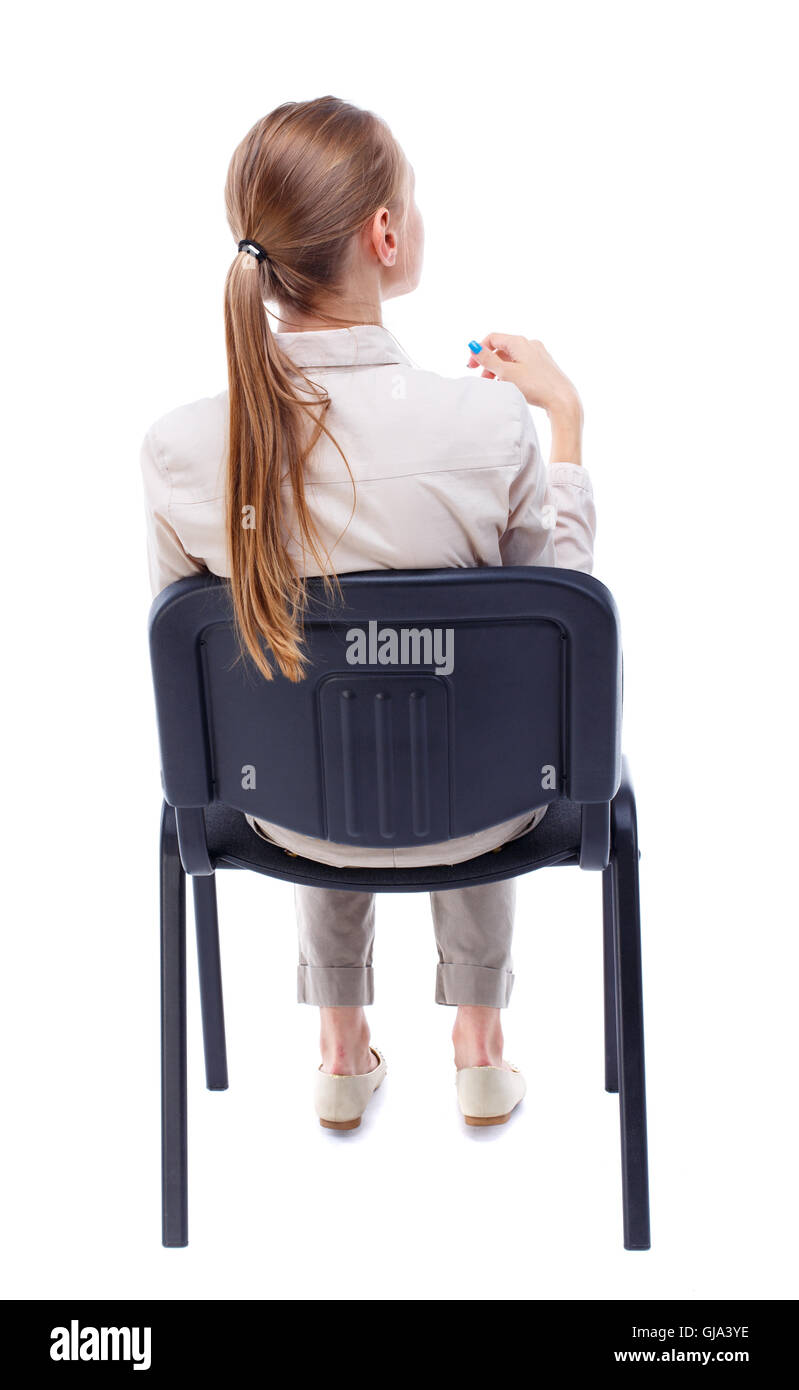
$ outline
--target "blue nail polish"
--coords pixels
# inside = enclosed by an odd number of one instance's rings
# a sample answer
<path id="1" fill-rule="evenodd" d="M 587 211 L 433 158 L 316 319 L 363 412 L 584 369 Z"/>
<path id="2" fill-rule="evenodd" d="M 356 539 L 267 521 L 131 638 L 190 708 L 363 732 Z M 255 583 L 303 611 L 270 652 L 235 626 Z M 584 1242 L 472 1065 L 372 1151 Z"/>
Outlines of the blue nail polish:
<path id="1" fill-rule="evenodd" d="M 471 351 L 475 353 L 482 351 L 482 346 L 479 342 L 475 341 L 470 341 L 468 345 Z"/>

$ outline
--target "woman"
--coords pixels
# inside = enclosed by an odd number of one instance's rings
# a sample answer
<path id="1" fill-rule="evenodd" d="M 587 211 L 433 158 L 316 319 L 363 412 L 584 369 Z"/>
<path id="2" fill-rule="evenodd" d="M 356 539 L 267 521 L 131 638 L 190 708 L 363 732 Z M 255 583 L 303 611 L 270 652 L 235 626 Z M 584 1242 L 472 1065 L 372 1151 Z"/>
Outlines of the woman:
<path id="1" fill-rule="evenodd" d="M 591 484 L 581 465 L 582 410 L 578 395 L 540 343 L 495 332 L 469 343 L 468 366 L 483 371 L 451 380 L 416 367 L 382 323 L 381 301 L 414 290 L 422 271 L 423 223 L 414 198 L 414 172 L 385 123 L 375 115 L 329 96 L 281 106 L 256 124 L 233 154 L 226 185 L 227 217 L 238 249 L 227 276 L 224 303 L 229 390 L 171 411 L 149 429 L 142 448 L 153 594 L 182 576 L 209 571 L 230 579 L 239 638 L 257 666 L 272 676 L 258 638 L 265 637 L 275 665 L 292 681 L 303 678 L 302 577 L 362 570 L 543 564 L 591 570 L 595 519 Z M 511 951 L 515 884 L 510 882 L 430 894 L 439 957 L 436 1002 L 456 1006 L 453 1039 L 460 1110 L 470 1123 L 502 1123 L 524 1094 L 522 1073 L 504 1060 L 500 1010 L 508 1004 L 513 981 Z M 354 1128 L 385 1073 L 385 1061 L 372 1045 L 363 1006 L 372 1002 L 373 895 L 299 887 L 295 891 L 300 946 L 299 999 L 321 1009 L 321 1064 L 316 1075 L 316 1110 L 323 1125 Z M 423 848 L 353 850 L 247 817 L 254 830 L 287 850 L 329 863 L 456 863 L 530 831 L 546 811 L 541 807 L 479 834 Z M 547 410 L 552 430 L 551 465 L 544 466 L 528 403 Z M 264 309 L 270 302 L 280 331 L 273 331 Z"/>

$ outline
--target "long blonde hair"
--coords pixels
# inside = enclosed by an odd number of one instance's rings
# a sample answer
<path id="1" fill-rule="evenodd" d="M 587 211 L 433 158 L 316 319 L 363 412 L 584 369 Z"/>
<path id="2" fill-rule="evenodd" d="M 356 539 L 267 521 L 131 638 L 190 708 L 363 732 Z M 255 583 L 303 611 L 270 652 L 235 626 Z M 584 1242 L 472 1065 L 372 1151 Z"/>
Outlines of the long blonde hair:
<path id="1" fill-rule="evenodd" d="M 302 678 L 306 661 L 302 645 L 302 619 L 305 606 L 304 576 L 296 571 L 287 548 L 282 489 L 288 483 L 300 546 L 313 558 L 328 587 L 334 582 L 309 512 L 304 486 L 305 461 L 322 433 L 333 439 L 323 420 L 331 401 L 321 384 L 312 381 L 279 349 L 267 317 L 265 302 L 319 317 L 319 295 L 336 297 L 352 239 L 383 205 L 402 219 L 406 208 L 408 167 L 401 150 L 382 118 L 329 95 L 311 101 L 283 104 L 255 124 L 233 154 L 225 186 L 227 217 L 236 242 L 253 239 L 268 255 L 260 260 L 245 250 L 237 253 L 225 280 L 224 309 L 229 388 L 229 442 L 227 466 L 227 540 L 234 611 L 240 644 L 267 679 L 273 675 L 263 638 L 281 672 L 294 682 Z M 331 325 L 352 322 L 323 315 Z"/>

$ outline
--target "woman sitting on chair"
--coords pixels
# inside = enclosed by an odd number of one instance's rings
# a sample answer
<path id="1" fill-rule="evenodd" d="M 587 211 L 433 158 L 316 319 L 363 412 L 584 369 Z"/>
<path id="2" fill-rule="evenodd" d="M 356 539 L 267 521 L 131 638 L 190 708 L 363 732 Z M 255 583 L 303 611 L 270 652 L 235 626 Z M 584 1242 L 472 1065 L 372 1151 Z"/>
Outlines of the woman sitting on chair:
<path id="1" fill-rule="evenodd" d="M 414 172 L 385 123 L 374 114 L 329 96 L 279 107 L 255 125 L 233 154 L 226 182 L 227 217 L 238 249 L 226 279 L 224 307 L 229 389 L 166 413 L 147 433 L 142 448 L 153 594 L 185 575 L 210 572 L 229 579 L 240 638 L 256 667 L 271 678 L 270 662 L 292 681 L 303 679 L 303 576 L 373 570 L 544 564 L 591 571 L 595 520 L 591 482 L 581 466 L 582 407 L 576 391 L 539 342 L 496 332 L 469 343 L 468 366 L 482 371 L 452 379 L 416 367 L 382 322 L 381 301 L 414 290 L 421 276 L 424 226 L 414 198 Z M 520 1071 L 504 1060 L 500 1011 L 511 998 L 515 880 L 430 894 L 438 954 L 435 1002 L 456 1007 L 453 1036 L 459 1104 L 469 1122 L 498 1123 L 506 1119 L 525 1091 Z M 316 1110 L 323 1125 L 354 1128 L 385 1072 L 385 1060 L 371 1045 L 364 1006 L 372 1003 L 373 894 L 296 886 L 300 1001 L 321 1009 L 321 1064 L 316 1076 Z M 541 807 L 476 834 L 420 847 L 357 850 L 248 817 L 253 830 L 292 853 L 334 865 L 405 865 L 463 862 L 530 831 L 546 813 Z M 551 425 L 551 463 L 544 466 L 529 405 L 545 409 Z M 270 303 L 280 331 L 271 328 L 265 304 Z"/>

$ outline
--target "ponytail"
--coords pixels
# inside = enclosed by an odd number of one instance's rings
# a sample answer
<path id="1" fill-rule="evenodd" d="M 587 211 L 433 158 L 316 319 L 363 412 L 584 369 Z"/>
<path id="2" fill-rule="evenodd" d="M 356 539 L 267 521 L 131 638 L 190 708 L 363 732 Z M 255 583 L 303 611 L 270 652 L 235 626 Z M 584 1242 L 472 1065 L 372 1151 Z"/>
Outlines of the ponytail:
<path id="1" fill-rule="evenodd" d="M 336 289 L 351 239 L 380 205 L 400 207 L 405 161 L 389 130 L 377 116 L 327 96 L 314 102 L 286 104 L 257 124 L 234 153 L 226 184 L 228 220 L 241 249 L 231 265 L 225 283 L 224 310 L 229 389 L 229 433 L 226 492 L 227 538 L 233 606 L 240 644 L 267 680 L 274 676 L 264 642 L 281 672 L 292 681 L 301 680 L 307 660 L 301 641 L 305 603 L 304 575 L 296 571 L 286 544 L 292 520 L 303 555 L 312 559 L 330 592 L 336 584 L 308 510 L 304 483 L 305 463 L 322 433 L 333 439 L 323 421 L 331 400 L 323 387 L 307 378 L 277 345 L 264 307 L 267 300 L 307 313 L 314 312 L 319 293 Z"/>
<path id="2" fill-rule="evenodd" d="M 264 308 L 268 264 L 241 252 L 228 273 L 225 296 L 225 326 L 229 373 L 229 453 L 226 500 L 227 538 L 234 611 L 241 643 L 265 677 L 271 679 L 273 672 L 259 639 L 265 638 L 282 673 L 295 682 L 302 677 L 305 661 L 301 646 L 301 626 L 305 600 L 304 583 L 288 555 L 284 530 L 283 496 L 284 474 L 291 491 L 301 541 L 323 573 L 326 569 L 305 499 L 304 465 L 323 428 L 319 421 L 314 430 L 311 406 L 299 396 L 287 362 L 275 343 Z M 323 411 L 328 403 L 323 393 L 308 382 Z"/>

